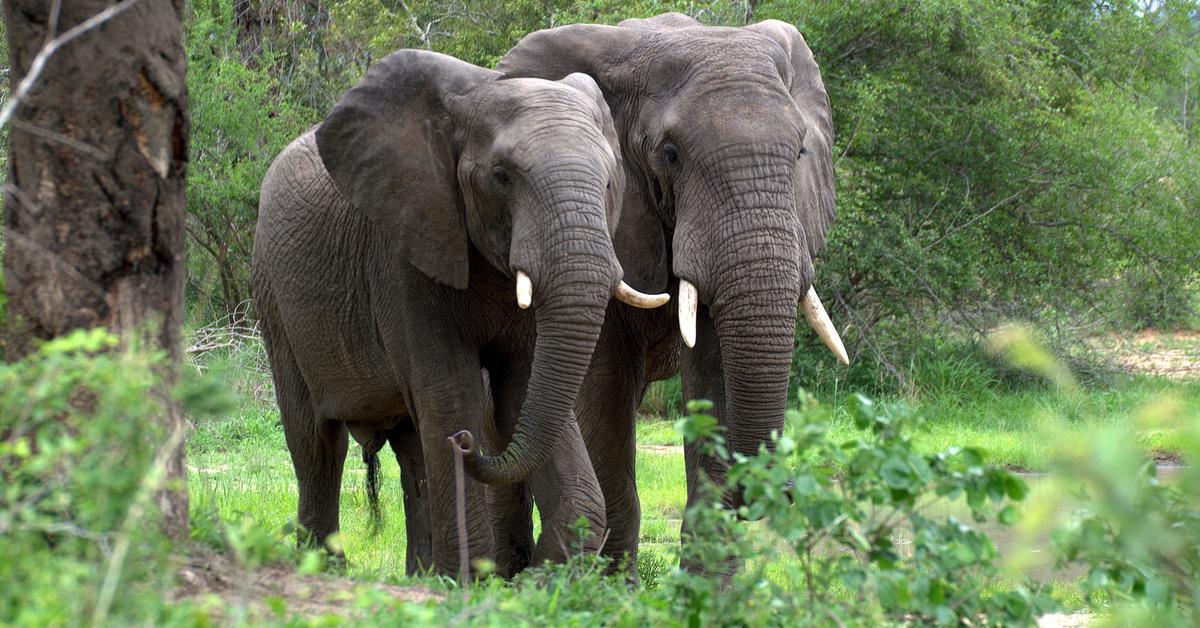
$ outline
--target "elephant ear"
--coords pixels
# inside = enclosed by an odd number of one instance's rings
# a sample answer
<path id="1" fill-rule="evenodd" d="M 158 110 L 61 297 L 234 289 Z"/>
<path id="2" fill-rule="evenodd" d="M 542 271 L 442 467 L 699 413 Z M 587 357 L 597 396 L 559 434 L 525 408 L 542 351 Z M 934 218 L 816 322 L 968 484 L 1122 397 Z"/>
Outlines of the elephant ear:
<path id="1" fill-rule="evenodd" d="M 532 32 L 521 39 L 499 62 L 496 69 L 506 75 L 516 77 L 530 77 L 558 80 L 572 73 L 579 72 L 591 76 L 606 91 L 613 91 L 614 70 L 620 67 L 620 60 L 625 50 L 644 33 L 637 30 L 611 26 L 584 24 L 575 24 Z"/>
<path id="2" fill-rule="evenodd" d="M 464 290 L 468 282 L 468 243 L 456 174 L 457 155 L 453 145 L 455 121 L 469 105 L 462 99 L 475 85 L 500 75 L 442 54 L 405 49 L 389 55 L 370 68 L 360 82 L 345 93 L 315 133 L 320 156 L 340 193 L 379 227 L 388 246 L 431 279 Z"/>
<path id="3" fill-rule="evenodd" d="M 793 25 L 777 20 L 767 20 L 744 28 L 766 36 L 782 47 L 791 63 L 790 92 L 803 118 L 807 131 L 804 142 L 805 151 L 798 161 L 796 184 L 797 209 L 810 256 L 816 256 L 824 247 L 826 233 L 834 218 L 835 208 L 834 173 L 832 153 L 833 143 L 832 113 L 827 93 L 813 55 L 799 31 Z"/>

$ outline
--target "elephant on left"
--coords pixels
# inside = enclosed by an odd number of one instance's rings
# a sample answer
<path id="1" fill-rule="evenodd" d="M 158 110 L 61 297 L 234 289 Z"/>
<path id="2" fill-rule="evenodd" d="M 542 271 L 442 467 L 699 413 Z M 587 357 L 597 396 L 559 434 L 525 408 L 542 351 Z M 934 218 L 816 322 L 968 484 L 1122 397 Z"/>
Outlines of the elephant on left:
<path id="1" fill-rule="evenodd" d="M 371 455 L 390 443 L 400 463 L 406 503 L 409 572 L 425 567 L 453 575 L 459 567 L 452 437 L 471 442 L 462 431 L 500 433 L 508 444 L 498 457 L 472 455 L 470 473 L 490 485 L 525 481 L 534 470 L 560 474 L 542 528 L 568 527 L 582 514 L 597 532 L 603 528 L 605 507 L 572 412 L 611 296 L 645 307 L 665 303 L 666 295 L 642 295 L 625 284 L 612 244 L 624 182 L 611 116 L 597 85 L 585 75 L 569 75 L 560 80 L 512 79 L 434 52 L 404 50 L 378 61 L 319 125 L 290 144 L 273 163 L 263 183 L 252 263 L 252 291 L 262 323 L 286 439 L 299 485 L 298 521 L 310 543 L 322 544 L 339 529 L 339 493 L 349 434 Z M 491 557 L 495 551 L 483 485 L 472 481 L 465 492 L 470 556 Z M 496 425 L 486 425 L 485 369 L 491 382 Z"/>

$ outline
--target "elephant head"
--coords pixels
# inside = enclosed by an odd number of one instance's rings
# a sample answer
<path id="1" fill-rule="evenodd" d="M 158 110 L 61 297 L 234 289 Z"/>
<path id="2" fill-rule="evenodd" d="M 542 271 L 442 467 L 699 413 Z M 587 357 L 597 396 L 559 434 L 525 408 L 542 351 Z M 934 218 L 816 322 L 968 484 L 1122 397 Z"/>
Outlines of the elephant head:
<path id="1" fill-rule="evenodd" d="M 514 282 L 518 307 L 534 306 L 538 334 L 527 398 L 512 441 L 500 457 L 487 457 L 468 446 L 468 470 L 478 479 L 491 483 L 519 482 L 549 458 L 554 444 L 572 416 L 572 407 L 589 362 L 610 295 L 644 307 L 665 304 L 668 295 L 645 296 L 624 284 L 611 239 L 617 220 L 624 181 L 610 112 L 593 80 L 582 74 L 569 75 L 556 82 L 532 78 L 514 79 L 437 53 L 407 50 L 392 54 L 374 65 L 357 85 L 347 91 L 315 133 L 320 157 L 340 192 L 376 224 L 389 251 L 440 284 L 467 290 L 472 258 L 477 255 Z M 470 434 L 460 433 L 460 442 L 470 445 Z"/>
<path id="2" fill-rule="evenodd" d="M 631 225 L 639 214 L 650 216 L 649 228 L 619 234 L 618 251 L 629 275 L 646 288 L 665 289 L 677 277 L 680 332 L 687 347 L 681 357 L 684 383 L 703 381 L 706 389 L 720 393 L 717 407 L 731 451 L 752 454 L 783 426 L 798 301 L 832 350 L 845 362 L 845 351 L 812 288 L 813 258 L 822 250 L 834 213 L 831 110 L 816 62 L 797 29 L 774 20 L 743 28 L 704 27 L 685 15 L 668 14 L 649 20 L 630 20 L 619 26 L 572 25 L 530 33 L 503 58 L 497 69 L 511 76 L 559 77 L 577 71 L 594 77 L 611 105 L 633 193 L 627 194 L 623 212 Z M 716 337 L 697 336 L 698 312 L 702 330 Z"/>

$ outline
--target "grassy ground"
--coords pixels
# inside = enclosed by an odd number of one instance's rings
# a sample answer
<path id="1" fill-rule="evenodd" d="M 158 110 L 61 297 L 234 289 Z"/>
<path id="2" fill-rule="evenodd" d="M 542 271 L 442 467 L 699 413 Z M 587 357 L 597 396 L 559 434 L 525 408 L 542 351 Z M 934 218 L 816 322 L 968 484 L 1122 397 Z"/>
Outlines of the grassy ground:
<path id="1" fill-rule="evenodd" d="M 1176 432 L 1146 421 L 1147 409 L 1173 403 L 1188 416 L 1200 416 L 1200 381 L 1131 375 L 1106 386 L 1068 394 L 1042 388 L 1000 393 L 946 389 L 915 400 L 884 400 L 879 403 L 915 405 L 927 420 L 912 436 L 921 451 L 934 452 L 954 445 L 982 448 L 989 462 L 1027 470 L 1043 470 L 1055 444 L 1106 427 L 1138 420 L 1142 447 L 1168 459 L 1179 446 Z M 296 516 L 296 485 L 275 408 L 259 383 L 240 382 L 237 386 L 252 393 L 234 417 L 201 420 L 189 442 L 190 490 L 198 535 L 216 534 L 218 519 L 235 522 L 246 518 L 269 530 L 281 530 Z M 676 547 L 685 499 L 684 469 L 680 443 L 671 421 L 648 416 L 638 423 L 638 481 L 642 512 L 640 571 L 648 577 L 676 563 Z M 347 555 L 351 557 L 350 576 L 398 582 L 404 573 L 404 522 L 398 471 L 394 458 L 383 456 L 381 499 L 387 522 L 377 536 L 371 536 L 364 487 L 366 469 L 353 448 L 347 462 L 342 497 L 342 538 Z M 835 409 L 833 424 L 834 437 L 850 437 L 856 431 L 847 412 L 828 400 Z"/>
<path id="2" fill-rule="evenodd" d="M 1019 470 L 1046 471 L 1057 447 L 1110 427 L 1134 426 L 1141 449 L 1173 463 L 1185 436 L 1155 420 L 1155 416 L 1200 417 L 1200 379 L 1177 376 L 1181 363 L 1200 363 L 1200 337 L 1171 338 L 1133 347 L 1143 354 L 1128 364 L 1164 364 L 1159 355 L 1171 352 L 1170 371 L 1144 369 L 1154 374 L 1122 375 L 1068 393 L 1036 384 L 1023 386 L 1001 385 L 985 368 L 970 360 L 927 364 L 913 394 L 906 397 L 876 395 L 878 405 L 908 405 L 924 416 L 924 422 L 909 434 L 920 453 L 932 453 L 954 446 L 979 448 L 988 462 Z M 267 535 L 266 543 L 291 546 L 287 530 L 296 512 L 296 485 L 261 352 L 244 348 L 223 359 L 233 389 L 239 392 L 242 402 L 232 415 L 198 420 L 189 441 L 189 479 L 195 536 L 223 546 L 222 534 Z M 637 474 L 642 513 L 639 571 L 644 583 L 651 583 L 678 563 L 679 528 L 686 499 L 681 439 L 673 427 L 681 404 L 678 381 L 656 384 L 647 396 L 637 428 Z M 355 448 L 351 448 L 342 488 L 341 540 L 349 560 L 348 583 L 411 583 L 404 577 L 405 531 L 398 467 L 393 457 L 382 455 L 381 500 L 386 519 L 382 529 L 373 537 L 365 497 L 365 468 Z M 832 438 L 841 441 L 857 435 L 855 425 L 844 405 L 845 385 L 818 387 L 817 398 L 831 410 Z M 1065 609 L 1085 608 L 1076 580 L 1061 575 L 1045 584 Z M 987 528 L 1003 555 L 1030 555 L 1031 544 L 1008 527 Z M 764 571 L 777 584 L 789 588 L 787 564 L 796 559 L 785 553 Z M 1028 503 L 1038 503 L 1039 486 L 1031 479 L 1034 492 Z M 1061 502 L 1066 496 L 1042 496 L 1041 501 Z M 1051 572 L 1043 565 L 1034 569 L 1039 578 Z M 943 515 L 966 516 L 950 507 Z M 1043 548 L 1044 536 L 1033 544 Z M 223 360 L 207 360 L 212 367 Z"/>
<path id="3" fill-rule="evenodd" d="M 1185 415 L 1200 416 L 1200 380 L 1178 380 L 1146 375 L 1122 376 L 1106 386 L 1088 388 L 1076 393 L 1063 393 L 1043 388 L 1004 392 L 976 391 L 961 393 L 954 391 L 925 395 L 915 400 L 885 399 L 882 404 L 906 404 L 916 408 L 926 419 L 921 429 L 911 434 L 921 451 L 931 453 L 952 446 L 979 448 L 984 451 L 987 462 L 1021 470 L 1044 471 L 1057 439 L 1139 420 L 1152 405 L 1164 403 L 1178 404 Z M 637 441 L 640 446 L 652 446 L 660 453 L 667 453 L 664 448 L 681 446 L 681 441 L 670 420 L 644 420 L 638 424 Z M 1176 431 L 1155 425 L 1147 418 L 1138 426 L 1143 448 L 1157 453 L 1160 459 L 1170 459 L 1179 448 Z M 852 420 L 844 408 L 837 407 L 833 424 L 835 437 L 849 437 L 855 433 Z M 822 400 L 835 406 L 836 400 Z"/>

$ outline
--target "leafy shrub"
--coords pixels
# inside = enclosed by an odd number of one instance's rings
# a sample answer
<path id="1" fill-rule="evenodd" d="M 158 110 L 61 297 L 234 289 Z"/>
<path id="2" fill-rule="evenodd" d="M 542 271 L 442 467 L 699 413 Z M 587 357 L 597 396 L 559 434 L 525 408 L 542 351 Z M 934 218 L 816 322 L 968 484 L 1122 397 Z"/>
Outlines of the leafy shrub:
<path id="1" fill-rule="evenodd" d="M 732 586 L 718 590 L 711 579 L 678 575 L 665 588 L 675 588 L 673 599 L 687 600 L 680 612 L 690 613 L 690 623 L 698 625 L 754 613 L 748 623 L 786 623 L 798 617 L 805 623 L 824 624 L 835 618 L 844 623 L 909 622 L 944 625 L 982 622 L 999 625 L 1026 625 L 1053 605 L 1048 596 L 1028 583 L 1005 587 L 1001 580 L 995 546 L 989 537 L 952 516 L 936 519 L 921 512 L 934 500 L 962 500 L 974 521 L 993 519 L 1008 526 L 1017 521 L 1016 503 L 1024 499 L 1027 489 L 1021 480 L 1007 471 L 983 465 L 980 451 L 954 448 L 932 455 L 918 455 L 903 432 L 920 424 L 920 415 L 901 409 L 883 411 L 863 396 L 850 396 L 849 411 L 864 434 L 842 443 L 827 438 L 828 411 L 808 400 L 803 411 L 789 412 L 795 435 L 776 438 L 773 449 L 763 448 L 757 456 L 726 455 L 715 417 L 705 414 L 709 404 L 694 401 L 681 425 L 685 437 L 711 456 L 731 462 L 724 486 L 709 485 L 710 500 L 686 513 L 692 541 L 684 549 L 697 564 L 718 565 L 727 560 L 747 560 L 750 568 L 734 576 Z M 742 490 L 744 499 L 735 516 L 760 523 L 754 533 L 734 524 L 734 513 L 722 507 L 719 496 L 729 490 Z M 765 559 L 783 546 L 794 558 L 783 562 L 784 587 L 764 578 Z M 911 547 L 901 547 L 896 541 L 901 534 L 911 536 Z"/>
<path id="2" fill-rule="evenodd" d="M 1060 567 L 1082 565 L 1087 572 L 1080 585 L 1087 600 L 1099 610 L 1111 613 L 1123 625 L 1196 625 L 1200 618 L 1200 475 L 1194 464 L 1176 469 L 1173 477 L 1160 478 L 1155 461 L 1131 444 L 1137 439 L 1125 430 L 1115 429 L 1095 434 L 1084 443 L 1066 443 L 1055 471 L 1063 488 L 1075 494 L 1080 504 L 1066 525 L 1056 530 L 1053 537 Z M 1200 417 L 1185 415 L 1171 398 L 1159 398 L 1142 407 L 1139 418 L 1144 423 L 1183 430 L 1184 457 L 1189 463 L 1200 458 Z"/>
<path id="3" fill-rule="evenodd" d="M 105 618 L 166 616 L 171 610 L 159 603 L 159 594 L 170 575 L 165 567 L 165 544 L 151 515 L 139 516 L 155 487 L 154 459 L 163 436 L 151 426 L 160 408 L 154 397 L 156 356 L 115 348 L 118 340 L 103 330 L 79 331 L 47 343 L 21 362 L 0 365 L 0 543 L 0 624 L 53 625 L 105 622 Z M 128 543 L 128 556 L 116 550 Z"/>

